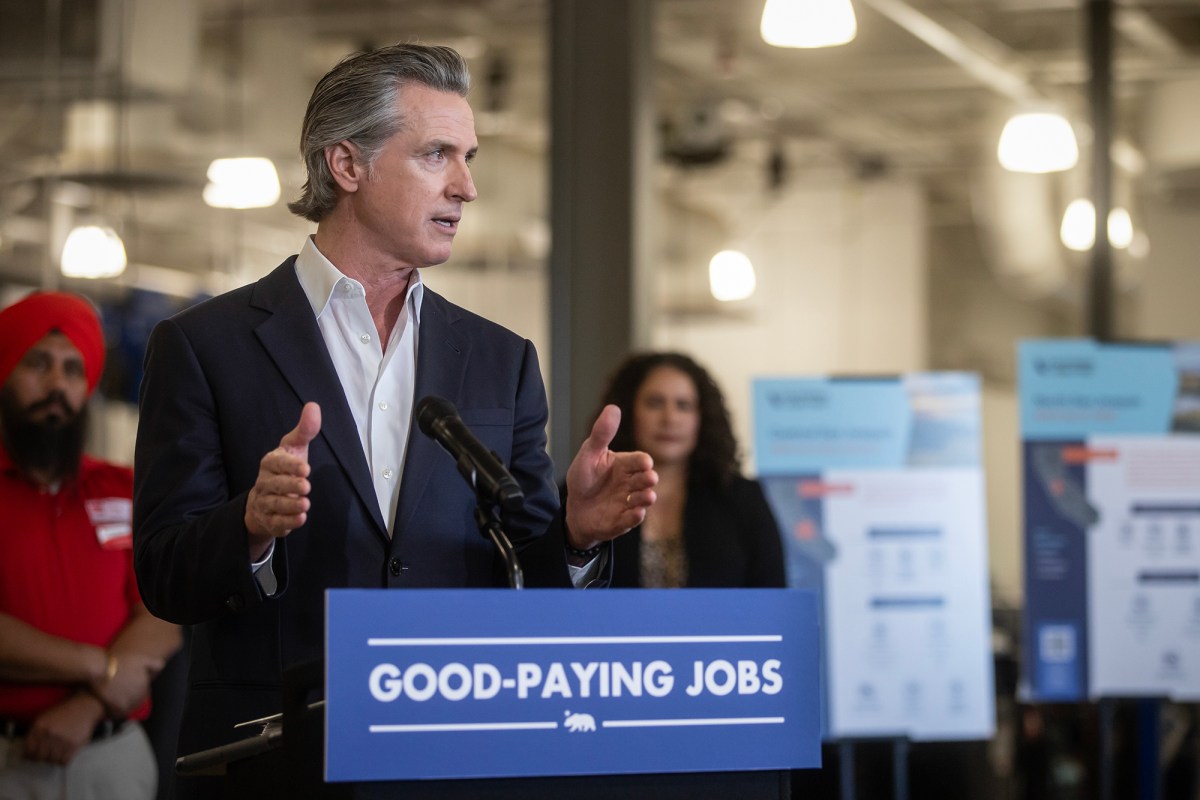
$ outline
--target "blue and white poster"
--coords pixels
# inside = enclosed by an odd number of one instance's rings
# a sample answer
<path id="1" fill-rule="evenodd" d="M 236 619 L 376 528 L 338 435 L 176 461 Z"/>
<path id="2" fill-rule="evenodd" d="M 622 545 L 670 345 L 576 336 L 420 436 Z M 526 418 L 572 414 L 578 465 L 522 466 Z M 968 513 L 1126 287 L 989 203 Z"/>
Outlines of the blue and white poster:
<path id="1" fill-rule="evenodd" d="M 765 770 L 820 766 L 819 636 L 815 600 L 808 591 L 748 590 L 410 590 L 334 590 L 327 592 L 326 780 L 335 781 Z"/>
<path id="2" fill-rule="evenodd" d="M 917 740 L 987 739 L 994 731 L 994 700 L 978 377 L 960 373 L 923 373 L 887 378 L 762 379 L 754 383 L 755 445 L 758 473 L 783 533 L 790 586 L 816 590 L 821 601 L 824 637 L 825 729 L 828 738 L 902 736 Z"/>
<path id="3" fill-rule="evenodd" d="M 1089 340 L 1042 340 L 1022 342 L 1018 353 L 1024 464 L 1025 527 L 1026 685 L 1034 700 L 1070 701 L 1088 698 L 1143 696 L 1200 699 L 1200 435 L 1200 343 L 1099 344 Z"/>

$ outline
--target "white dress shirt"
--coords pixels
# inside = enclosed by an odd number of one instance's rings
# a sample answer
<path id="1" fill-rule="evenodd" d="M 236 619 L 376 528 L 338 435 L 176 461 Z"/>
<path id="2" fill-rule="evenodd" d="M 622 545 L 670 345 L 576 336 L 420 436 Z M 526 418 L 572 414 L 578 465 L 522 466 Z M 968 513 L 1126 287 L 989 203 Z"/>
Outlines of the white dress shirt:
<path id="1" fill-rule="evenodd" d="M 310 236 L 296 259 L 297 278 L 308 299 L 352 413 L 388 534 L 392 535 L 414 401 L 419 323 L 424 288 L 418 270 L 413 270 L 403 308 L 384 348 L 367 305 L 363 284 L 343 274 L 318 249 Z"/>

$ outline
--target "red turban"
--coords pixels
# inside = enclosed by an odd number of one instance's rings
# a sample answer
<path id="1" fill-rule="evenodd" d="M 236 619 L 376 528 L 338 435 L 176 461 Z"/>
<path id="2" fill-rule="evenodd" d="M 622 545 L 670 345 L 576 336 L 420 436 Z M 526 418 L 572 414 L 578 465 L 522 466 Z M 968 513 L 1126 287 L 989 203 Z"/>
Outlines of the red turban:
<path id="1" fill-rule="evenodd" d="M 12 371 L 32 346 L 53 330 L 65 334 L 83 355 L 89 395 L 95 389 L 103 369 L 105 354 L 104 338 L 97 313 L 89 301 L 77 295 L 53 292 L 36 292 L 0 311 L 0 386 L 6 383 Z"/>

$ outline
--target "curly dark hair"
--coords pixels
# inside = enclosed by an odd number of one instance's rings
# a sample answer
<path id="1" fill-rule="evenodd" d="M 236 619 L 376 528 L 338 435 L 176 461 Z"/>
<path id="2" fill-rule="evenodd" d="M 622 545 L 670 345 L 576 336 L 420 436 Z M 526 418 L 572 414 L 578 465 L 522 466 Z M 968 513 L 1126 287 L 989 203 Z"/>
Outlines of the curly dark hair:
<path id="1" fill-rule="evenodd" d="M 631 355 L 612 373 L 602 397 L 601 408 L 592 416 L 594 420 L 604 405 L 613 404 L 621 409 L 621 424 L 610 447 L 617 451 L 635 450 L 633 423 L 633 407 L 638 392 L 650 373 L 660 367 L 671 367 L 688 375 L 697 389 L 700 417 L 697 444 L 688 461 L 689 480 L 709 484 L 727 485 L 740 471 L 740 455 L 722 392 L 709 373 L 689 356 L 676 352 L 646 352 Z"/>

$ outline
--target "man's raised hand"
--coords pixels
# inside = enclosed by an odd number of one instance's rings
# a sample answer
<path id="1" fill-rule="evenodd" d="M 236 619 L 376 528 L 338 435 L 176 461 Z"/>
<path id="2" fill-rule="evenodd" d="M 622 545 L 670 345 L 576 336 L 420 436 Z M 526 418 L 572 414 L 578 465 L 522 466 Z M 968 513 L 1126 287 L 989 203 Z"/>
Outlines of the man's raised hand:
<path id="1" fill-rule="evenodd" d="M 319 405 L 313 402 L 304 404 L 297 426 L 283 436 L 278 447 L 265 455 L 261 460 L 259 474 L 248 495 L 245 513 L 245 523 L 251 539 L 251 560 L 261 559 L 272 539 L 284 536 L 305 523 L 310 505 L 309 494 L 311 487 L 309 480 L 308 446 L 320 431 L 321 417 Z"/>

